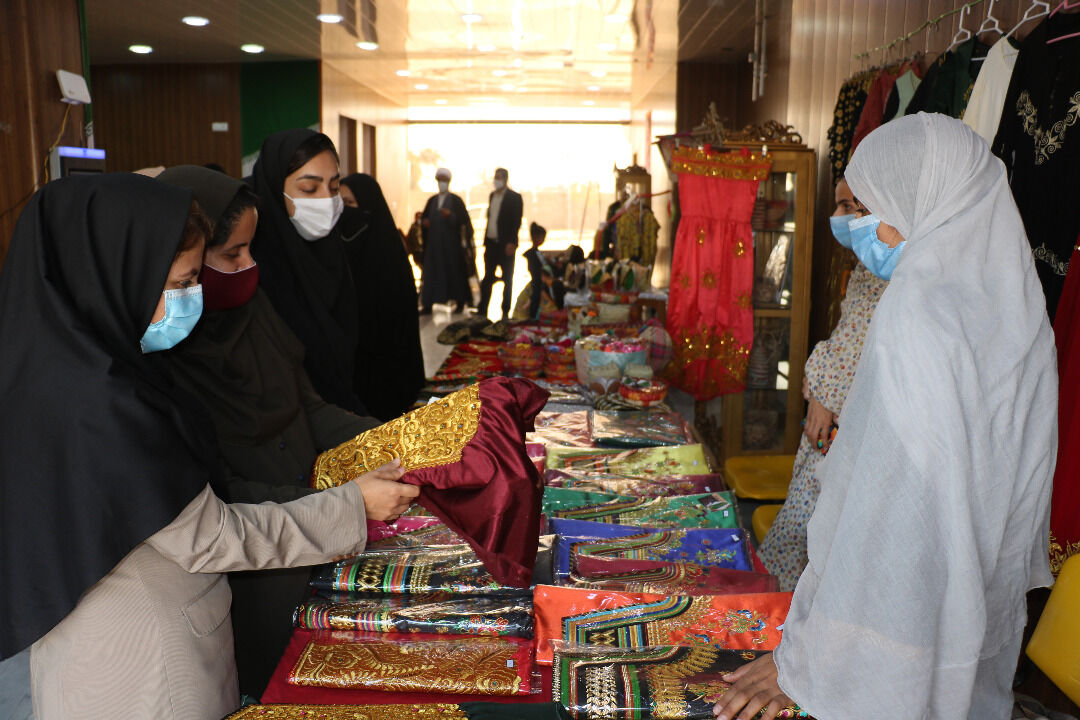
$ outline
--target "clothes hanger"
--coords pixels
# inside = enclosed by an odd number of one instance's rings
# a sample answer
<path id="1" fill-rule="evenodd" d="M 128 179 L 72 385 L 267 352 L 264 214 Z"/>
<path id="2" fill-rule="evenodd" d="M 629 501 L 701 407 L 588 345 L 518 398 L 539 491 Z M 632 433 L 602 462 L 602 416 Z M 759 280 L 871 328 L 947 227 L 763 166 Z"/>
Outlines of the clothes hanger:
<path id="1" fill-rule="evenodd" d="M 973 34 L 978 37 L 988 32 L 996 32 L 1001 37 L 1004 33 L 997 18 L 993 14 L 993 7 L 999 0 L 989 0 L 989 3 L 986 17 L 983 22 Z M 986 57 L 971 57 L 972 63 L 985 61 Z"/>
<path id="2" fill-rule="evenodd" d="M 1052 16 L 1062 9 L 1069 9 L 1080 8 L 1080 0 L 1071 3 L 1069 0 L 1063 0 L 1054 10 L 1050 12 L 1050 16 Z M 1046 44 L 1051 44 L 1072 38 L 1080 37 L 1080 32 L 1075 32 L 1047 40 Z"/>
<path id="3" fill-rule="evenodd" d="M 964 6 L 959 15 L 958 29 L 946 51 L 950 51 L 958 45 L 969 40 L 972 36 L 972 32 L 963 26 L 964 16 L 970 14 L 971 8 L 970 4 Z"/>
<path id="4" fill-rule="evenodd" d="M 1033 0 L 1032 4 L 1028 7 L 1018 24 L 1012 28 L 1010 31 L 1003 36 L 1007 38 L 1011 36 L 1022 26 L 1030 20 L 1046 16 L 1052 12 L 1049 3 L 1043 0 Z M 1038 9 L 1042 11 L 1034 14 L 1031 12 Z"/>

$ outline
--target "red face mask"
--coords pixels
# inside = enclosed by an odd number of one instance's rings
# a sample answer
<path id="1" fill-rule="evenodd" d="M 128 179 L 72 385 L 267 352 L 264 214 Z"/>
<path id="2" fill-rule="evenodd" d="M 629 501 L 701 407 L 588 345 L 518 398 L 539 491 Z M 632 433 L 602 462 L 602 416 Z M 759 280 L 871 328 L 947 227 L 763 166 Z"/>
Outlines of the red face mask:
<path id="1" fill-rule="evenodd" d="M 253 296 L 258 286 L 258 266 L 254 263 L 247 268 L 233 272 L 223 272 L 204 264 L 201 275 L 203 290 L 204 310 L 211 311 L 232 309 L 247 303 Z"/>

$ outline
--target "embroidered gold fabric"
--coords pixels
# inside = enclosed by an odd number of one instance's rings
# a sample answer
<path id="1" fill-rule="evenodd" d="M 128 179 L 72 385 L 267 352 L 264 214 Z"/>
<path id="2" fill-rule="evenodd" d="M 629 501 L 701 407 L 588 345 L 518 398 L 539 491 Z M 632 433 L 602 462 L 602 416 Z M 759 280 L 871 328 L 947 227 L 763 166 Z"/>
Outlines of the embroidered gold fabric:
<path id="1" fill-rule="evenodd" d="M 518 646 L 506 640 L 478 636 L 462 641 L 400 643 L 381 642 L 327 643 L 314 640 L 304 649 L 289 675 L 289 682 L 294 685 L 354 689 L 365 688 L 393 692 L 429 692 L 457 694 L 515 695 L 521 690 L 522 680 L 517 656 Z"/>
<path id="2" fill-rule="evenodd" d="M 708 328 L 703 327 L 696 333 L 678 338 L 675 347 L 676 356 L 675 361 L 685 367 L 696 361 L 703 360 L 719 360 L 733 377 L 745 378 L 749 359 L 750 347 L 739 342 L 729 330 L 718 335 Z"/>
<path id="3" fill-rule="evenodd" d="M 1073 94 L 1068 100 L 1067 110 L 1063 119 L 1054 123 L 1048 131 L 1040 126 L 1037 111 L 1026 89 L 1018 95 L 1016 110 L 1022 121 L 1024 131 L 1034 139 L 1035 165 L 1041 165 L 1047 161 L 1049 157 L 1061 148 L 1068 128 L 1075 126 L 1080 118 L 1080 91 Z"/>
<path id="4" fill-rule="evenodd" d="M 475 384 L 443 399 L 413 411 L 397 419 L 367 431 L 340 445 L 319 455 L 315 463 L 313 488 L 324 489 L 340 485 L 356 476 L 374 469 L 396 458 L 401 458 L 403 469 L 407 471 L 448 464 L 460 461 L 463 448 L 474 436 L 478 428 L 481 411 L 479 385 Z"/>
<path id="5" fill-rule="evenodd" d="M 1072 543 L 1066 543 L 1062 545 L 1051 531 L 1049 541 L 1050 568 L 1052 573 L 1056 578 L 1065 562 L 1071 555 L 1080 554 L 1080 541 Z"/>
<path id="6" fill-rule="evenodd" d="M 228 716 L 225 720 L 467 720 L 467 715 L 455 704 L 434 704 L 343 705 L 324 705 L 286 704 L 252 705 Z"/>
<path id="7" fill-rule="evenodd" d="M 763 180 L 768 178 L 772 162 L 771 157 L 764 157 L 758 152 L 752 152 L 746 155 L 738 152 L 710 153 L 703 148 L 683 147 L 674 150 L 671 167 L 672 172 L 739 180 Z"/>

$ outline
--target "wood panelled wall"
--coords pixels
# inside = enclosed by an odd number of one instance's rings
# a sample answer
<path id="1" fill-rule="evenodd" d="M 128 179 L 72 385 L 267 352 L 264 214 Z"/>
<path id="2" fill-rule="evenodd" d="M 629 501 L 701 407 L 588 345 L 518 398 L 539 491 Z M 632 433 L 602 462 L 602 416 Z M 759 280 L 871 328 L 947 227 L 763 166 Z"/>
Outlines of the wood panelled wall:
<path id="1" fill-rule="evenodd" d="M 240 64 L 125 64 L 91 67 L 96 146 L 106 149 L 108 171 L 132 171 L 140 168 L 161 165 L 219 163 L 232 176 L 239 177 L 241 169 Z M 214 122 L 228 122 L 228 132 L 214 132 L 211 127 Z"/>
<path id="2" fill-rule="evenodd" d="M 880 51 L 870 60 L 854 60 L 853 54 L 887 43 L 946 11 L 962 6 L 965 0 L 792 0 L 789 72 L 786 103 L 786 122 L 793 125 L 818 153 L 817 225 L 814 244 L 811 325 L 811 343 L 828 335 L 835 320 L 836 283 L 829 280 L 843 265 L 843 251 L 831 238 L 826 219 L 833 210 L 831 173 L 828 163 L 826 133 L 831 124 L 837 95 L 844 80 L 859 70 L 887 59 Z M 947 48 L 957 30 L 957 19 L 954 15 L 913 39 L 906 49 L 893 52 L 889 59 L 921 50 L 934 56 Z M 1023 15 L 1030 0 L 1002 0 L 993 7 L 1003 27 L 1011 28 Z M 985 17 L 986 9 L 984 4 L 975 6 L 964 24 L 970 29 L 976 28 Z M 1017 32 L 1021 38 L 1037 24 L 1036 19 Z"/>
<path id="3" fill-rule="evenodd" d="M 55 71 L 61 69 L 82 74 L 82 49 L 77 0 L 3 0 L 0 4 L 0 162 L 0 267 L 3 262 L 18 215 L 33 192 L 44 180 L 44 163 L 47 151 L 58 137 L 67 105 L 61 102 Z M 83 143 L 83 109 L 79 106 L 72 106 L 60 144 L 78 145 Z"/>

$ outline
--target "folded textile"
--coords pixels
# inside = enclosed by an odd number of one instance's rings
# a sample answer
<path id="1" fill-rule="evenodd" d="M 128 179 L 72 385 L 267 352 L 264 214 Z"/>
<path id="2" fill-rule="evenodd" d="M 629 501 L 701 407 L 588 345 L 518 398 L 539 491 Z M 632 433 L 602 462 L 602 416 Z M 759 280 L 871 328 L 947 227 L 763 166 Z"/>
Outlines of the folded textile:
<path id="1" fill-rule="evenodd" d="M 430 517 L 401 517 L 391 523 L 389 523 L 367 519 L 367 543 L 370 548 L 371 543 L 404 534 L 418 531 L 442 524 L 438 518 Z"/>
<path id="2" fill-rule="evenodd" d="M 567 577 L 561 578 L 559 584 L 574 587 L 626 592 L 692 595 L 744 594 L 760 592 L 776 592 L 779 588 L 777 578 L 766 573 L 700 565 L 695 563 L 580 556 L 575 559 L 575 568 Z"/>
<path id="3" fill-rule="evenodd" d="M 701 444 L 646 448 L 626 450 L 550 447 L 547 456 L 547 469 L 567 469 L 582 473 L 644 477 L 704 474 L 712 472 Z"/>
<path id="4" fill-rule="evenodd" d="M 312 486 L 321 489 L 336 486 L 398 457 L 406 471 L 402 481 L 422 487 L 418 502 L 469 543 L 499 583 L 521 587 L 528 586 L 537 546 L 542 482 L 525 449 L 525 433 L 531 430 L 533 421 L 549 394 L 526 379 L 492 377 L 364 433 L 316 458 Z"/>
<path id="5" fill-rule="evenodd" d="M 585 473 L 569 470 L 552 470 L 544 470 L 543 476 L 546 487 L 559 487 L 577 490 L 643 497 L 657 497 L 671 495 L 699 494 L 726 490 L 726 484 L 721 474 L 655 476 L 646 478 L 594 473 Z"/>
<path id="6" fill-rule="evenodd" d="M 527 435 L 527 441 L 532 442 L 538 442 L 548 445 L 558 445 L 572 447 L 593 447 L 592 430 L 589 410 L 578 410 L 567 412 L 541 411 L 534 420 L 535 430 Z"/>
<path id="7" fill-rule="evenodd" d="M 436 518 L 430 518 L 423 516 L 402 516 L 394 523 L 408 526 L 408 521 L 419 520 L 436 520 L 434 524 L 423 524 L 415 529 L 402 531 L 392 535 L 376 540 L 369 540 L 366 546 L 367 550 L 375 550 L 414 547 L 456 545 L 464 544 L 465 540 Z"/>
<path id="8" fill-rule="evenodd" d="M 693 437 L 684 419 L 678 413 L 659 411 L 602 411 L 598 410 L 593 413 L 591 441 L 598 447 L 611 448 L 634 448 L 684 445 L 693 443 Z"/>
<path id="9" fill-rule="evenodd" d="M 705 494 L 649 498 L 636 498 L 629 500 L 612 500 L 598 504 L 561 509 L 553 507 L 549 510 L 546 504 L 548 493 L 558 488 L 548 488 L 545 494 L 545 513 L 553 517 L 621 524 L 643 525 L 658 528 L 676 527 L 685 528 L 738 528 L 738 519 L 734 495 L 728 491 Z"/>
<path id="10" fill-rule="evenodd" d="M 557 534 L 557 540 L 555 544 L 553 574 L 557 577 L 567 577 L 570 571 L 570 545 L 579 540 L 594 538 L 614 538 L 638 534 L 652 530 L 651 528 L 629 525 L 624 525 L 558 518 L 547 518 L 547 532 Z"/>
<path id="11" fill-rule="evenodd" d="M 363 633 L 319 631 L 314 635 L 289 673 L 288 683 L 295 685 L 351 689 L 363 688 L 394 692 L 431 691 L 455 694 L 513 695 L 531 693 L 532 679 L 531 642 L 520 638 L 477 636 L 445 636 L 422 634 L 372 636 Z"/>
<path id="12" fill-rule="evenodd" d="M 594 718 L 635 718 L 643 720 L 712 720 L 712 707 L 731 686 L 721 678 L 760 656 L 761 652 L 726 650 L 711 645 L 646 647 L 630 650 L 560 644 L 554 655 L 552 694 L 570 713 L 571 717 L 584 720 Z M 774 718 L 809 718 L 808 714 L 796 705 L 783 708 Z"/>
<path id="13" fill-rule="evenodd" d="M 699 565 L 747 571 L 752 569 L 749 553 L 749 535 L 744 529 L 683 529 L 656 530 L 610 539 L 589 538 L 569 542 L 570 569 L 577 571 L 581 561 L 591 558 L 687 562 Z"/>
<path id="14" fill-rule="evenodd" d="M 294 612 L 294 626 L 317 630 L 351 630 L 392 633 L 441 633 L 455 635 L 492 635 L 522 637 L 532 637 L 532 595 L 526 594 L 515 597 L 501 598 L 483 596 L 433 599 L 411 595 L 389 596 L 376 595 L 339 602 L 316 596 L 301 603 Z"/>
<path id="15" fill-rule="evenodd" d="M 731 649 L 772 650 L 779 644 L 782 633 L 780 629 L 786 618 L 793 593 L 770 593 L 682 596 L 646 593 L 622 593 L 579 588 L 537 585 L 534 595 L 534 607 L 537 662 L 547 664 L 551 662 L 550 639 L 583 644 L 600 644 L 612 647 L 641 647 L 649 645 L 688 643 L 709 644 Z"/>
<path id="16" fill-rule="evenodd" d="M 545 487 L 542 498 L 541 507 L 543 514 L 552 516 L 561 511 L 584 507 L 588 507 L 613 501 L 630 502 L 636 500 L 633 496 L 573 489 Z"/>
<path id="17" fill-rule="evenodd" d="M 439 703 L 433 704 L 342 705 L 280 704 L 250 705 L 228 716 L 223 720 L 469 720 L 470 716 L 456 703 Z"/>

